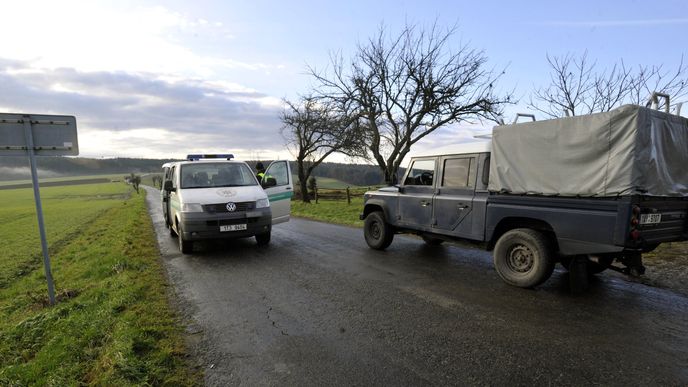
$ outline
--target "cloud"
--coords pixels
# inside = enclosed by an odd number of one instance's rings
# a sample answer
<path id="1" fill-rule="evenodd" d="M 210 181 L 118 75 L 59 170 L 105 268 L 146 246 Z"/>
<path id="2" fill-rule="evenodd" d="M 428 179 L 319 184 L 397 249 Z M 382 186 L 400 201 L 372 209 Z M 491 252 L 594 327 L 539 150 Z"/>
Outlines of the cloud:
<path id="1" fill-rule="evenodd" d="M 229 151 L 287 156 L 283 148 L 283 138 L 279 135 L 281 103 L 278 99 L 242 86 L 227 82 L 210 82 L 199 79 L 176 77 L 162 77 L 154 74 L 117 71 L 78 71 L 72 68 L 39 68 L 27 61 L 0 59 L 0 106 L 13 112 L 76 115 L 79 131 L 81 156 L 180 157 L 189 152 Z"/>

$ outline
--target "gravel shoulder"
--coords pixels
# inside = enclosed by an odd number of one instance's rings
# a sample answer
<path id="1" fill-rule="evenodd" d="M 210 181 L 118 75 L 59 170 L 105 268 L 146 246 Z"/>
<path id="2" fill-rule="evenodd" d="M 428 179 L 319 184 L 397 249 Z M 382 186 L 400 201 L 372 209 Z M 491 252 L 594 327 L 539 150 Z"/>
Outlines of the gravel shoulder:
<path id="1" fill-rule="evenodd" d="M 688 242 L 681 242 L 679 243 L 668 243 L 660 245 L 656 250 L 643 256 L 644 262 L 647 269 L 645 274 L 640 280 L 643 284 L 669 289 L 688 297 Z"/>

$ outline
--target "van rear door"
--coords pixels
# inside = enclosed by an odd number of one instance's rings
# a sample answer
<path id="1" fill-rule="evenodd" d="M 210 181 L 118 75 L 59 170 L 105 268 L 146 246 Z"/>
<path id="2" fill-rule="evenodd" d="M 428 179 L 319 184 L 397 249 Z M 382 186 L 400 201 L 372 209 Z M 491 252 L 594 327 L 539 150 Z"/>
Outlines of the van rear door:
<path id="1" fill-rule="evenodd" d="M 264 181 L 271 178 L 275 180 L 276 185 L 265 188 L 267 194 L 269 199 L 272 213 L 272 225 L 289 221 L 290 217 L 291 199 L 293 195 L 293 182 L 290 167 L 288 161 L 284 160 L 279 160 L 271 163 L 268 167 L 265 174 Z"/>

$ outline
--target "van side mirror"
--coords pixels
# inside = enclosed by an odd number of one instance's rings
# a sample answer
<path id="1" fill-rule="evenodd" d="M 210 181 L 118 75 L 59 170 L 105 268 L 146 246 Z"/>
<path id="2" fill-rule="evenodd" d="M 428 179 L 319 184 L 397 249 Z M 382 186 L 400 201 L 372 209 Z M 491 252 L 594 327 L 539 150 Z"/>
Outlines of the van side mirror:
<path id="1" fill-rule="evenodd" d="M 276 180 L 275 178 L 271 177 L 266 177 L 262 180 L 261 185 L 264 189 L 265 188 L 273 187 L 277 185 Z"/>
<path id="2" fill-rule="evenodd" d="M 171 179 L 164 182 L 164 184 L 163 189 L 168 192 L 175 191 L 177 190 L 173 187 Z"/>

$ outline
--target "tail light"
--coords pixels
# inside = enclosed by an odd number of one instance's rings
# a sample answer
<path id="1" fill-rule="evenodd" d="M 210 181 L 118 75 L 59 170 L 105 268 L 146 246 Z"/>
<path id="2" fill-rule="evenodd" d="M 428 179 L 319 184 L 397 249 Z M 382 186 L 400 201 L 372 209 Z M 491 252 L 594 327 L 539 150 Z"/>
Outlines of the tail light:
<path id="1" fill-rule="evenodd" d="M 630 222 L 631 228 L 630 235 L 631 239 L 635 241 L 639 240 L 641 236 L 640 232 L 637 228 L 641 211 L 640 207 L 636 205 L 633 205 L 632 209 L 632 213 Z"/>

